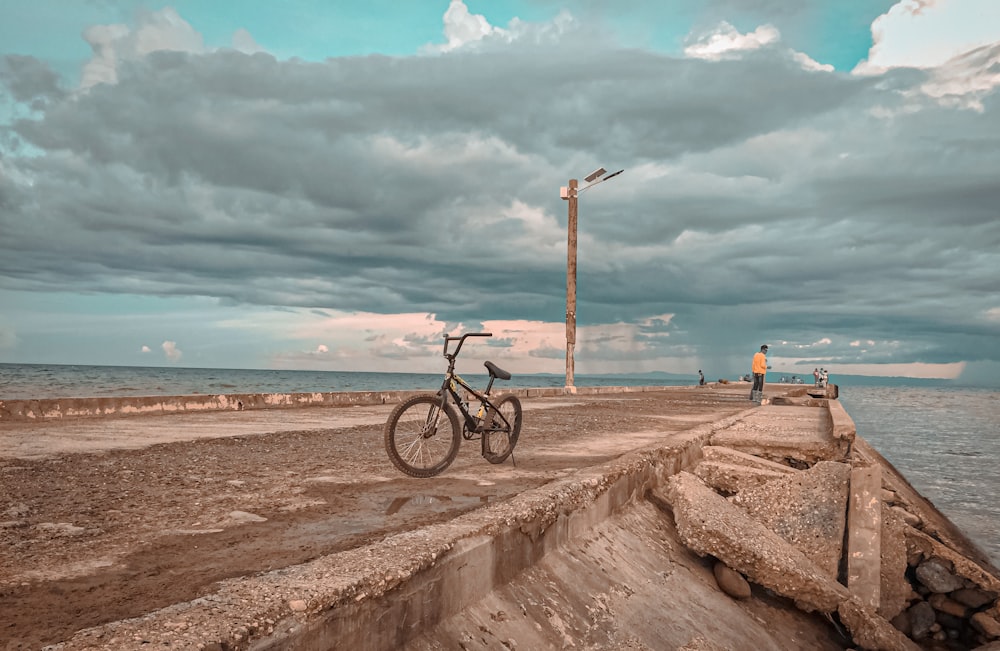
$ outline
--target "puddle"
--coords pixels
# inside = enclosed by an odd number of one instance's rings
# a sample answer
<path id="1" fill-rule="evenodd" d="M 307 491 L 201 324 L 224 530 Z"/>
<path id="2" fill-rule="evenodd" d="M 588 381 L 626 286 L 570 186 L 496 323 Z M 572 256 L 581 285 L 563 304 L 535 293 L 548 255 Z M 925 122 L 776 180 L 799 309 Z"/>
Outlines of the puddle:
<path id="1" fill-rule="evenodd" d="M 385 515 L 394 515 L 403 510 L 407 512 L 427 511 L 442 512 L 477 505 L 483 505 L 489 502 L 490 496 L 457 496 L 435 495 L 416 495 L 405 497 L 398 497 L 391 500 L 386 507 Z"/>

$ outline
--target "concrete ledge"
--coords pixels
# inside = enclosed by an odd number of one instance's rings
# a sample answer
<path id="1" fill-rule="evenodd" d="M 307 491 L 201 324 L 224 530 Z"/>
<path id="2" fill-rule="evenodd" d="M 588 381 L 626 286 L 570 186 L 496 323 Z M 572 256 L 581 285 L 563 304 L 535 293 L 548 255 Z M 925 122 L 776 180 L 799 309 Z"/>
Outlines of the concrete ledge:
<path id="1" fill-rule="evenodd" d="M 71 418 L 159 415 L 212 411 L 225 411 L 394 404 L 418 394 L 433 393 L 436 389 L 417 390 L 345 392 L 217 394 L 174 396 L 154 396 L 67 398 L 32 400 L 0 400 L 0 422 L 31 421 Z M 571 393 L 586 395 L 649 392 L 685 387 L 643 386 L 622 387 L 580 387 Z M 571 391 L 562 387 L 520 388 L 507 390 L 497 386 L 496 395 L 512 394 L 524 398 L 569 395 Z"/>
<path id="2" fill-rule="evenodd" d="M 839 401 L 833 400 L 827 401 L 828 410 L 832 421 L 832 434 L 835 439 L 844 440 L 852 443 L 856 437 L 856 426 L 843 406 Z"/>
<path id="3" fill-rule="evenodd" d="M 295 408 L 318 406 L 339 406 L 372 405 L 398 402 L 423 391 L 387 391 L 383 392 L 353 392 L 266 394 L 227 394 L 172 396 L 150 396 L 99 398 L 71 398 L 32 400 L 0 400 L 0 422 L 118 416 L 161 415 L 192 412 Z"/>

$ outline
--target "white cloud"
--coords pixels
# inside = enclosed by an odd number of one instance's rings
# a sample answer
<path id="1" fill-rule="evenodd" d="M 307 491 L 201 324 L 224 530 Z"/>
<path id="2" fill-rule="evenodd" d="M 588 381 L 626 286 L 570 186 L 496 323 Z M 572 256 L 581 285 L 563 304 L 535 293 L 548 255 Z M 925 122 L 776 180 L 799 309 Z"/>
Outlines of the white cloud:
<path id="1" fill-rule="evenodd" d="M 324 354 L 329 352 L 329 348 L 324 344 L 319 344 L 316 350 L 317 353 Z"/>
<path id="2" fill-rule="evenodd" d="M 859 64 L 856 72 L 878 73 L 890 68 L 901 67 L 931 68 L 941 65 L 957 56 L 979 47 L 1000 42 L 1000 3 L 995 0 L 902 0 L 872 23 L 873 44 L 867 60 Z"/>
<path id="3" fill-rule="evenodd" d="M 164 351 L 166 358 L 171 361 L 178 361 L 182 356 L 182 351 L 177 348 L 176 342 L 167 340 L 163 342 L 162 347 Z"/>
<path id="4" fill-rule="evenodd" d="M 150 353 L 151 351 L 150 347 L 146 345 L 142 345 L 140 351 L 142 353 Z"/>
<path id="5" fill-rule="evenodd" d="M 930 78 L 920 89 L 922 93 L 949 105 L 983 112 L 981 98 L 1000 85 L 1000 48 L 990 46 L 1000 45 L 1000 3 L 995 0 L 902 0 L 872 23 L 873 44 L 868 59 L 859 63 L 853 73 L 865 75 L 881 74 L 892 68 L 906 67 L 930 70 Z"/>
<path id="6" fill-rule="evenodd" d="M 733 26 L 724 20 L 716 28 L 709 32 L 696 37 L 695 42 L 685 47 L 684 52 L 685 56 L 692 58 L 715 60 L 738 57 L 741 52 L 758 49 L 776 42 L 780 39 L 780 34 L 777 28 L 768 24 L 762 25 L 752 32 L 742 34 Z"/>
<path id="7" fill-rule="evenodd" d="M 450 4 L 443 17 L 444 27 L 444 34 L 448 43 L 435 47 L 436 51 L 447 52 L 460 48 L 470 43 L 474 43 L 491 36 L 507 39 L 511 39 L 511 34 L 506 30 L 492 26 L 482 14 L 472 14 L 462 0 L 451 0 Z"/>
<path id="8" fill-rule="evenodd" d="M 798 62 L 801 67 L 806 70 L 826 72 L 834 72 L 835 69 L 833 65 L 827 64 L 822 64 L 816 61 L 804 53 L 792 51 L 792 56 L 795 61 Z"/>

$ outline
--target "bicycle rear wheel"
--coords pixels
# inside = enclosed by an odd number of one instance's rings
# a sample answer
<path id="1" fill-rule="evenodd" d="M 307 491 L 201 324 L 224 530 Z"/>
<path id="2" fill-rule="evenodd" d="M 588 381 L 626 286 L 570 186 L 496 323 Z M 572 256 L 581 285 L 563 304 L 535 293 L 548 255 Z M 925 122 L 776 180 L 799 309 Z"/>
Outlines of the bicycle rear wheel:
<path id="1" fill-rule="evenodd" d="M 434 476 L 445 470 L 456 458 L 461 440 L 461 435 L 458 421 L 452 410 L 442 407 L 442 397 L 433 395 L 424 395 L 411 398 L 398 405 L 392 412 L 384 428 L 384 444 L 390 460 L 401 471 L 414 477 L 424 478 Z"/>
<path id="2" fill-rule="evenodd" d="M 516 396 L 508 395 L 495 404 L 499 415 L 494 415 L 492 426 L 484 430 L 482 436 L 482 446 L 484 458 L 491 463 L 496 464 L 502 463 L 511 455 L 518 439 L 522 423 L 522 409 L 520 401 Z"/>

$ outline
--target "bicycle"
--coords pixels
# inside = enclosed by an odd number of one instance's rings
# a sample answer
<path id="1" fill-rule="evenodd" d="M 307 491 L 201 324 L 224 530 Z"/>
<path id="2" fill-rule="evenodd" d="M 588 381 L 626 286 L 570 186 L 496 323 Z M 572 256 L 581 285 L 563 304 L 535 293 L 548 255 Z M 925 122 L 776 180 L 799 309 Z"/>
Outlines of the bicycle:
<path id="1" fill-rule="evenodd" d="M 456 359 L 467 337 L 492 337 L 492 332 L 465 333 L 459 337 L 444 336 L 444 356 L 449 362 L 441 387 L 436 394 L 417 395 L 399 404 L 391 413 L 384 427 L 384 444 L 390 460 L 401 471 L 414 477 L 427 478 L 443 472 L 456 458 L 462 440 L 481 440 L 482 456 L 490 463 L 499 464 L 512 457 L 522 425 L 522 406 L 515 395 L 505 395 L 495 402 L 489 396 L 496 379 L 510 380 L 511 374 L 487 360 L 484 365 L 489 373 L 489 382 L 484 392 L 478 392 L 455 372 Z M 478 400 L 479 408 L 473 415 L 468 399 Z M 449 354 L 449 345 L 456 340 L 458 346 Z M 466 392 L 464 396 L 459 393 L 460 388 Z"/>

